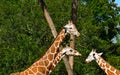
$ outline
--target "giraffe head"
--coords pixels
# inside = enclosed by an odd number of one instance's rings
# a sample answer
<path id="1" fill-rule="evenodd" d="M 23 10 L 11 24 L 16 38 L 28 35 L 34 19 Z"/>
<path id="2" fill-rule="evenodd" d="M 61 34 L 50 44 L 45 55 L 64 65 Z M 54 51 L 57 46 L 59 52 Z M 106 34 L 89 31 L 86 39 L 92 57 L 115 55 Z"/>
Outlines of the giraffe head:
<path id="1" fill-rule="evenodd" d="M 66 55 L 77 56 L 81 56 L 82 54 L 70 47 L 66 47 L 64 48 L 63 48 L 61 53 L 63 54 L 61 55 Z"/>
<path id="2" fill-rule="evenodd" d="M 72 21 L 68 21 L 68 25 L 67 23 L 64 27 L 65 28 L 67 33 L 78 36 L 80 36 L 80 34 L 75 26 Z"/>
<path id="3" fill-rule="evenodd" d="M 96 50 L 92 49 L 92 50 L 88 56 L 85 61 L 87 63 L 91 62 L 92 60 L 96 60 L 96 57 L 97 59 L 99 55 L 100 56 L 104 53 L 96 53 Z"/>

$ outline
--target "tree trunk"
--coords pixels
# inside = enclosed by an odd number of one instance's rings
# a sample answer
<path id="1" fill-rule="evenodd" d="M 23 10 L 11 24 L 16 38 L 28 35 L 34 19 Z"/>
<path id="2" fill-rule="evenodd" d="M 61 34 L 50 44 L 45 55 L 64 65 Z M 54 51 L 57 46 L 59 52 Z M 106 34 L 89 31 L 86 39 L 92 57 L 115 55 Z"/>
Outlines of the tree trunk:
<path id="1" fill-rule="evenodd" d="M 77 9 L 78 3 L 77 5 L 78 1 L 79 0 L 73 0 L 72 5 L 72 13 L 71 18 L 72 22 L 76 25 L 77 13 Z M 70 41 L 71 39 L 70 44 L 70 48 L 71 46 L 74 50 L 75 37 L 74 35 L 70 35 Z M 69 62 L 72 70 L 73 70 L 74 62 L 74 57 L 73 56 L 69 56 Z"/>
<path id="2" fill-rule="evenodd" d="M 47 10 L 46 6 L 43 0 L 38 0 L 38 2 L 39 2 L 44 13 L 44 15 L 46 19 L 51 30 L 54 37 L 55 38 L 57 36 L 57 32 L 55 28 L 54 24 L 50 16 L 48 11 Z M 63 59 L 64 62 L 68 73 L 68 75 L 73 75 L 73 72 L 68 61 L 67 57 L 65 56 Z M 60 50 L 62 50 L 62 46 L 61 45 Z"/>

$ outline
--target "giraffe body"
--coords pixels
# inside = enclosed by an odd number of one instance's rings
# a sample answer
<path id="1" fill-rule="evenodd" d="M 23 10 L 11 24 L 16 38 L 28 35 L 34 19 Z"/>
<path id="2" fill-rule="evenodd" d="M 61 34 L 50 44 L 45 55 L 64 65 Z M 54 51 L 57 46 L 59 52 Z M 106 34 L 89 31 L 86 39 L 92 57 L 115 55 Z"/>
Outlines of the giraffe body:
<path id="1" fill-rule="evenodd" d="M 56 38 L 53 43 L 43 56 L 37 61 L 34 63 L 27 69 L 21 72 L 13 73 L 10 75 L 48 75 L 50 67 L 51 67 L 55 57 L 59 51 L 59 48 L 62 42 L 67 34 L 68 33 L 74 35 L 79 36 L 80 34 L 77 30 L 74 24 L 70 21 L 69 21 L 67 25 L 64 26 L 64 27 L 60 32 Z"/>
<path id="2" fill-rule="evenodd" d="M 51 67 L 49 73 L 49 75 L 52 71 L 60 61 L 65 55 L 77 56 L 81 56 L 81 54 L 77 51 L 73 49 L 70 47 L 66 47 L 62 49 L 56 56 L 52 66 Z"/>
<path id="3" fill-rule="evenodd" d="M 120 75 L 120 70 L 117 69 L 112 66 L 101 57 L 102 53 L 96 53 L 96 51 L 94 50 L 92 50 L 86 60 L 87 63 L 92 62 L 90 61 L 95 60 L 104 72 L 108 75 Z"/>

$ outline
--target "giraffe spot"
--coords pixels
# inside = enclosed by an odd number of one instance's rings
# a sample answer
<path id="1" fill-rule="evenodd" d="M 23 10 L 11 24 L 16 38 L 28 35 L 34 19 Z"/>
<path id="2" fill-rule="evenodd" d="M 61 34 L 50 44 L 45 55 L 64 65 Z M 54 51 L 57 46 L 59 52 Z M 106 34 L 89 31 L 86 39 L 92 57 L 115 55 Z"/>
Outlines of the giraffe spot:
<path id="1" fill-rule="evenodd" d="M 60 35 L 64 34 L 65 32 L 65 30 L 62 30 L 60 33 Z"/>
<path id="2" fill-rule="evenodd" d="M 114 71 L 114 68 L 112 67 L 109 69 L 112 71 Z"/>
<path id="3" fill-rule="evenodd" d="M 120 71 L 118 70 L 116 70 L 116 75 L 120 75 Z"/>
<path id="4" fill-rule="evenodd" d="M 63 35 L 61 35 L 61 39 L 64 39 L 65 36 Z"/>
<path id="5" fill-rule="evenodd" d="M 105 63 L 105 61 L 103 60 L 100 62 Z"/>
<path id="6" fill-rule="evenodd" d="M 103 67 L 105 67 L 105 64 L 103 64 Z"/>
<path id="7" fill-rule="evenodd" d="M 33 67 L 31 70 L 34 72 L 37 72 L 37 67 Z"/>
<path id="8" fill-rule="evenodd" d="M 100 63 L 100 61 L 97 62 Z"/>
<path id="9" fill-rule="evenodd" d="M 107 75 L 116 75 L 114 73 L 109 70 L 107 70 Z"/>
<path id="10" fill-rule="evenodd" d="M 29 74 L 33 74 L 33 73 L 30 69 L 29 72 L 28 70 Z"/>
<path id="11" fill-rule="evenodd" d="M 58 62 L 60 58 L 60 56 L 57 58 L 56 59 Z"/>
<path id="12" fill-rule="evenodd" d="M 36 73 L 36 75 L 42 75 L 40 73 Z"/>
<path id="13" fill-rule="evenodd" d="M 44 74 L 49 75 L 49 71 L 45 71 L 47 72 Z"/>
<path id="14" fill-rule="evenodd" d="M 51 53 L 54 53 L 55 51 L 55 47 L 53 46 L 51 46 Z"/>
<path id="15" fill-rule="evenodd" d="M 109 68 L 109 64 L 107 62 L 106 64 L 106 68 Z"/>
<path id="16" fill-rule="evenodd" d="M 57 61 L 54 61 L 54 64 L 57 64 Z"/>
<path id="17" fill-rule="evenodd" d="M 45 74 L 46 69 L 44 68 L 46 67 L 38 67 L 38 71 L 44 73 Z"/>
<path id="18" fill-rule="evenodd" d="M 37 61 L 35 65 L 38 66 L 39 64 Z"/>
<path id="19" fill-rule="evenodd" d="M 24 75 L 28 75 L 28 72 L 27 71 L 23 72 L 26 74 Z"/>
<path id="20" fill-rule="evenodd" d="M 55 47 L 52 46 L 51 49 L 51 53 L 54 53 L 55 51 Z"/>
<path id="21" fill-rule="evenodd" d="M 53 59 L 53 54 L 49 54 L 48 57 L 48 58 L 51 62 Z"/>
<path id="22" fill-rule="evenodd" d="M 39 65 L 44 65 L 43 61 L 41 61 L 40 60 Z"/>
<path id="23" fill-rule="evenodd" d="M 55 66 L 53 64 L 50 69 L 51 70 L 53 70 Z"/>
<path id="24" fill-rule="evenodd" d="M 49 62 L 50 61 L 46 60 L 44 62 L 46 67 L 49 63 Z"/>
<path id="25" fill-rule="evenodd" d="M 102 63 L 100 63 L 101 68 L 102 67 Z"/>
<path id="26" fill-rule="evenodd" d="M 59 47 L 59 42 L 55 42 L 55 47 Z"/>

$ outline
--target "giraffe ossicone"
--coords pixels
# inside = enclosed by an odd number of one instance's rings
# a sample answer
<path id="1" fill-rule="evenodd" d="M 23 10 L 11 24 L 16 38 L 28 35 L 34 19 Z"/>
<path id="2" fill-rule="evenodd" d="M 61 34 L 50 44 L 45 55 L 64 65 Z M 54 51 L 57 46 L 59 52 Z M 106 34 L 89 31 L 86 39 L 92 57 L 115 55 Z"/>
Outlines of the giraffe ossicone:
<path id="1" fill-rule="evenodd" d="M 69 34 L 79 36 L 80 34 L 73 23 L 71 22 L 73 21 L 68 21 L 68 25 L 67 23 L 59 33 L 50 47 L 40 59 L 32 64 L 29 68 L 21 72 L 13 73 L 10 75 L 48 75 L 50 70 L 50 67 L 54 64 L 52 64 L 55 58 L 59 51 L 59 48 L 66 35 Z"/>
<path id="2" fill-rule="evenodd" d="M 85 61 L 88 63 L 92 61 L 93 60 L 95 60 L 103 71 L 108 75 L 120 75 L 120 70 L 117 69 L 112 66 L 101 57 L 101 55 L 104 53 L 97 53 L 96 50 L 92 50 L 88 56 Z"/>
<path id="3" fill-rule="evenodd" d="M 68 47 L 63 48 L 56 56 L 54 60 L 53 64 L 50 69 L 49 74 L 53 71 L 56 66 L 61 60 L 65 55 L 76 56 L 82 56 L 82 54 L 72 48 L 67 46 Z"/>

